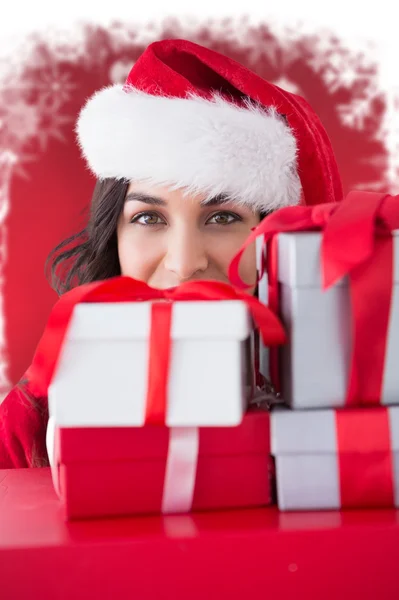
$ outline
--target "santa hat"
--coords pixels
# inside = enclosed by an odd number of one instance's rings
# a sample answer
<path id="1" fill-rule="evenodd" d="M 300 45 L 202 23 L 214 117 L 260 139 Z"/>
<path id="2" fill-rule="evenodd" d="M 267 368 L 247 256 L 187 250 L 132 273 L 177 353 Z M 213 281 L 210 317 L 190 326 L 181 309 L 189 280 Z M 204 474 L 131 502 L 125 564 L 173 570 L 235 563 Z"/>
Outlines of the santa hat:
<path id="1" fill-rule="evenodd" d="M 305 100 L 268 82 L 230 58 L 187 40 L 173 39 L 151 43 L 132 68 L 124 85 L 113 85 L 99 90 L 89 99 L 79 115 L 76 130 L 80 147 L 91 171 L 98 177 L 142 181 L 155 185 L 169 185 L 172 189 L 184 188 L 186 193 L 205 193 L 208 198 L 222 193 L 259 211 L 265 211 L 299 203 L 312 204 L 342 200 L 342 185 L 330 141 L 318 117 Z"/>

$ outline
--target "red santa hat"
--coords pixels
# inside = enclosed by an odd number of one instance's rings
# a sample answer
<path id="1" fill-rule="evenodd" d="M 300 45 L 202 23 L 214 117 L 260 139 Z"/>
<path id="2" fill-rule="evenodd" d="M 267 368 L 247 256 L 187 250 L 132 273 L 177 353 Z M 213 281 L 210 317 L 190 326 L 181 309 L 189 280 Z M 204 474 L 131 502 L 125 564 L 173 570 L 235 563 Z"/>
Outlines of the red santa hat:
<path id="1" fill-rule="evenodd" d="M 113 85 L 97 91 L 87 102 L 81 111 L 76 128 L 79 144 L 90 169 L 97 177 L 144 181 L 154 185 L 168 185 L 173 189 L 184 188 L 185 193 L 205 193 L 207 198 L 223 193 L 232 199 L 261 212 L 299 203 L 312 204 L 342 200 L 342 186 L 336 162 L 329 138 L 318 117 L 305 100 L 268 82 L 230 58 L 187 40 L 171 39 L 151 43 L 132 68 L 124 85 Z"/>

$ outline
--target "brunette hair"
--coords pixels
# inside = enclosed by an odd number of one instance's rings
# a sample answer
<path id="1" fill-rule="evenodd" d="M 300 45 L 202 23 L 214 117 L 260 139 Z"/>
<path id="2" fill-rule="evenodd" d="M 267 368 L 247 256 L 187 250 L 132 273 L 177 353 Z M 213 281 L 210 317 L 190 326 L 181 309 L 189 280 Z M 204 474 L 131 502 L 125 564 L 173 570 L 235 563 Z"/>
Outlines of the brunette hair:
<path id="1" fill-rule="evenodd" d="M 92 197 L 88 222 L 85 228 L 64 240 L 51 250 L 46 260 L 45 267 L 46 277 L 53 289 L 60 295 L 79 285 L 116 276 L 121 274 L 117 245 L 117 221 L 123 209 L 126 193 L 129 185 L 127 181 L 111 178 L 97 181 Z"/>

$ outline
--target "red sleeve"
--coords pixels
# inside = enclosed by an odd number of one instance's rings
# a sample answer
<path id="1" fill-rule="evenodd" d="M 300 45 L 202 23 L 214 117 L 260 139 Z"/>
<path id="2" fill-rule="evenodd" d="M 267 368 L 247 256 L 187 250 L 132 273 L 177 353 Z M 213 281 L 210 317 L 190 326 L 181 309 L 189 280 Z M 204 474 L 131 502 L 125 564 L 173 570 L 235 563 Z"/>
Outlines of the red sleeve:
<path id="1" fill-rule="evenodd" d="M 20 381 L 7 395 L 0 405 L 0 469 L 27 467 L 39 467 L 48 465 L 48 459 L 46 447 L 46 431 L 48 419 L 48 411 L 47 398 L 37 398 L 30 391 L 27 379 Z"/>

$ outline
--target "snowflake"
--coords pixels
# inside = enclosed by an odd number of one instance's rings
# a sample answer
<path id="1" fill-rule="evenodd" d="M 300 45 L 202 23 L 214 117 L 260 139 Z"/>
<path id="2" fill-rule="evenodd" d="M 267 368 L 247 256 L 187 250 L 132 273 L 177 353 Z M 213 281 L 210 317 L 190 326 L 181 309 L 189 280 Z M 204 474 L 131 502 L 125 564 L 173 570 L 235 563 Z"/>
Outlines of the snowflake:
<path id="1" fill-rule="evenodd" d="M 55 138 L 62 142 L 66 142 L 66 139 L 62 132 L 62 128 L 67 124 L 74 122 L 74 118 L 60 114 L 54 107 L 49 106 L 43 98 L 38 104 L 40 119 L 39 126 L 37 132 L 37 136 L 42 152 L 46 149 L 49 138 Z"/>
<path id="2" fill-rule="evenodd" d="M 358 73 L 356 69 L 352 66 L 348 65 L 346 69 L 341 70 L 337 70 L 332 68 L 326 69 L 323 74 L 323 79 L 326 84 L 329 91 L 332 94 L 343 88 L 348 89 L 352 87 L 355 82 L 358 78 Z"/>
<path id="3" fill-rule="evenodd" d="M 359 131 L 364 127 L 365 119 L 370 116 L 370 98 L 366 97 L 366 98 L 353 99 L 350 103 L 337 105 L 336 109 L 341 118 L 342 123 L 346 126 Z"/>
<path id="4" fill-rule="evenodd" d="M 285 76 L 283 75 L 277 79 L 272 81 L 273 84 L 283 89 L 284 90 L 294 94 L 300 95 L 303 97 L 305 97 L 302 91 L 298 85 L 290 79 L 289 79 Z"/>
<path id="5" fill-rule="evenodd" d="M 308 54 L 307 63 L 322 79 L 326 85 L 331 95 L 341 89 L 350 89 L 358 81 L 359 77 L 366 76 L 369 81 L 374 73 L 374 64 L 371 59 L 369 53 L 368 55 L 360 50 L 356 52 L 344 49 L 339 45 L 336 39 L 331 36 L 324 36 L 320 35 L 319 37 L 310 37 L 305 44 Z"/>
<path id="6" fill-rule="evenodd" d="M 5 151 L 0 154 L 0 172 L 5 167 L 7 167 L 13 164 L 17 161 L 17 157 L 16 154 L 11 151 Z"/>
<path id="7" fill-rule="evenodd" d="M 67 73 L 62 73 L 55 65 L 51 65 L 50 70 L 40 74 L 38 79 L 37 77 L 32 85 L 39 90 L 42 101 L 46 101 L 56 108 L 59 108 L 70 100 L 72 91 L 76 89 L 77 85 L 71 82 L 71 76 Z"/>
<path id="8" fill-rule="evenodd" d="M 18 159 L 15 154 L 9 151 L 0 153 L 0 224 L 3 225 L 7 216 L 9 207 L 9 188 L 13 167 Z"/>
<path id="9" fill-rule="evenodd" d="M 138 32 L 135 28 L 131 29 L 126 27 L 124 24 L 117 22 L 109 25 L 108 32 L 110 39 L 111 47 L 113 52 L 117 53 L 125 51 L 130 45 L 137 44 L 137 40 Z"/>
<path id="10" fill-rule="evenodd" d="M 67 142 L 61 130 L 65 125 L 75 121 L 72 117 L 65 116 L 59 113 L 56 106 L 50 106 L 46 98 L 42 98 L 35 104 L 30 104 L 21 99 L 7 106 L 5 111 L 0 112 L 0 148 L 11 150 L 20 156 L 23 148 L 36 138 L 42 151 L 46 150 L 48 138 L 55 138 L 63 142 Z"/>
<path id="11" fill-rule="evenodd" d="M 276 39 L 265 39 L 266 32 L 264 28 L 251 28 L 247 30 L 244 38 L 240 40 L 240 44 L 246 51 L 246 53 L 249 57 L 249 62 L 253 64 L 259 64 L 259 62 L 266 59 L 268 63 L 277 69 L 281 58 L 281 48 Z"/>
<path id="12" fill-rule="evenodd" d="M 0 132 L 8 139 L 10 145 L 19 147 L 27 140 L 32 138 L 37 134 L 40 117 L 36 106 L 27 103 L 21 99 L 11 104 L 7 104 L 6 108 L 3 112 L 0 118 Z"/>
<path id="13" fill-rule="evenodd" d="M 27 171 L 25 170 L 23 165 L 27 163 L 31 163 L 36 162 L 38 158 L 37 154 L 28 153 L 20 151 L 17 156 L 13 171 L 14 175 L 18 176 L 26 180 L 30 180 L 30 177 Z"/>
<path id="14" fill-rule="evenodd" d="M 126 61 L 118 61 L 112 64 L 109 70 L 109 79 L 112 83 L 116 84 L 120 83 L 124 83 L 134 63 L 131 59 Z"/>
<path id="15" fill-rule="evenodd" d="M 18 78 L 14 73 L 13 75 L 9 77 L 2 81 L 1 90 L 1 103 L 4 107 L 15 103 L 22 99 L 27 100 L 27 93 L 30 88 L 27 83 Z"/>

